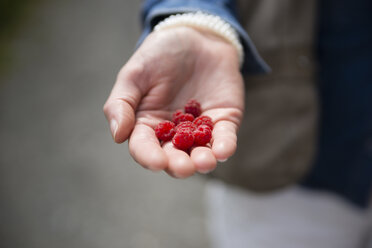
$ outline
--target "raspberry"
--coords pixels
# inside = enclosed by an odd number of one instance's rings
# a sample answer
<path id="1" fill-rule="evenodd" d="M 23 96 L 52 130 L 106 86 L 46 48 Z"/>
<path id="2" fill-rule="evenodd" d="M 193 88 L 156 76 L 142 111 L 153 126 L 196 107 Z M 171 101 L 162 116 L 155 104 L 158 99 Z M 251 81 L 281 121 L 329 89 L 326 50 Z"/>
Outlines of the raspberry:
<path id="1" fill-rule="evenodd" d="M 185 128 L 183 129 L 179 129 L 174 136 L 172 140 L 173 145 L 177 148 L 185 151 L 192 147 L 194 142 L 194 137 L 193 132 L 189 129 Z"/>
<path id="2" fill-rule="evenodd" d="M 168 121 L 164 121 L 164 122 L 159 123 L 155 129 L 155 131 L 157 138 L 164 141 L 168 141 L 172 139 L 176 132 L 175 129 L 175 124 L 172 122 Z"/>
<path id="3" fill-rule="evenodd" d="M 193 122 L 189 121 L 184 121 L 186 122 L 182 122 L 176 126 L 175 131 L 176 129 L 176 133 L 179 129 L 191 129 L 189 130 L 194 131 L 196 128 L 195 124 Z"/>
<path id="4" fill-rule="evenodd" d="M 186 114 L 181 111 L 183 110 L 176 110 L 178 111 L 174 112 L 172 118 L 173 122 L 177 125 L 182 122 L 187 121 L 191 121 L 191 123 L 194 119 L 194 116 L 190 114 L 186 113 Z"/>
<path id="5" fill-rule="evenodd" d="M 192 114 L 195 118 L 199 116 L 200 116 L 201 112 L 201 106 L 199 102 L 193 99 L 190 99 L 186 104 L 184 108 L 186 114 L 187 113 Z"/>
<path id="6" fill-rule="evenodd" d="M 172 142 L 175 148 L 188 152 L 191 147 L 196 146 L 204 146 L 209 143 L 212 137 L 213 122 L 211 118 L 207 116 L 200 116 L 201 112 L 201 107 L 199 102 L 191 98 L 184 107 L 184 112 L 180 109 L 174 112 L 172 116 L 173 121 L 164 121 L 158 124 L 155 129 L 155 133 L 158 139 L 162 141 L 168 141 L 172 140 Z"/>
<path id="7" fill-rule="evenodd" d="M 198 146 L 203 146 L 205 145 L 211 140 L 212 136 L 212 132 L 210 127 L 206 125 L 201 125 L 197 127 L 197 129 L 193 132 L 194 138 L 194 144 Z"/>
<path id="8" fill-rule="evenodd" d="M 212 119 L 208 116 L 200 116 L 193 121 L 193 122 L 196 126 L 205 125 L 209 126 L 212 131 L 213 129 L 213 124 Z"/>

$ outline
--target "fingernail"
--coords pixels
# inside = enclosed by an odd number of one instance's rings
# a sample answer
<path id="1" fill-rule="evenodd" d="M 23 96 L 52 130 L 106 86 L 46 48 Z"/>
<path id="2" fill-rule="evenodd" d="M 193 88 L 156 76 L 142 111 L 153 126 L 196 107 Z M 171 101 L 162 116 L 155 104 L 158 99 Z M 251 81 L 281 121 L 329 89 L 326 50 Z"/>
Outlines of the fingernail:
<path id="1" fill-rule="evenodd" d="M 115 140 L 116 132 L 117 132 L 118 124 L 116 120 L 114 119 L 113 118 L 110 122 L 110 128 L 113 139 Z"/>
<path id="2" fill-rule="evenodd" d="M 223 159 L 219 159 L 216 161 L 221 162 L 226 162 L 228 159 L 227 158 L 225 159 L 221 160 Z"/>

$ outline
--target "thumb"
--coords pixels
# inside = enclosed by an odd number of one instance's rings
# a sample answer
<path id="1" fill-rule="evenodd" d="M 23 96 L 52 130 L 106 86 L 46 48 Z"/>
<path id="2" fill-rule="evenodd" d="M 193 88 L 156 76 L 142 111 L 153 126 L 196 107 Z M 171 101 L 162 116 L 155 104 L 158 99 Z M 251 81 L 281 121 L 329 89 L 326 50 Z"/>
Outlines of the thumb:
<path id="1" fill-rule="evenodd" d="M 132 67 L 125 66 L 119 74 L 116 82 L 109 97 L 104 105 L 103 110 L 110 126 L 110 130 L 113 138 L 116 143 L 121 143 L 127 140 L 135 125 L 135 111 L 142 97 L 141 88 L 137 85 L 140 84 L 143 73 L 139 66 L 135 67 L 131 66 Z"/>

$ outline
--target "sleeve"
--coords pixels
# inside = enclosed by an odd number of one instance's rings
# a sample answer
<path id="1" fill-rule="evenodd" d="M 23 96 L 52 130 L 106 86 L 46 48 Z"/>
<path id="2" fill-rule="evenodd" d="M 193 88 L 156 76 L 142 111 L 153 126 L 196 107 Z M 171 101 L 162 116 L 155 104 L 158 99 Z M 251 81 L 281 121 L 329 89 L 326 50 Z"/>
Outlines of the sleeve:
<path id="1" fill-rule="evenodd" d="M 155 25 L 163 19 L 170 15 L 180 13 L 200 11 L 210 14 L 220 16 L 225 21 L 229 23 L 238 33 L 240 37 L 240 40 L 243 46 L 245 55 L 242 72 L 251 74 L 266 73 L 270 71 L 269 67 L 263 60 L 258 53 L 258 52 L 250 38 L 239 22 L 235 11 L 236 6 L 234 0 L 145 0 L 142 5 L 141 18 L 143 29 L 142 34 L 137 45 L 141 43 L 152 30 Z"/>

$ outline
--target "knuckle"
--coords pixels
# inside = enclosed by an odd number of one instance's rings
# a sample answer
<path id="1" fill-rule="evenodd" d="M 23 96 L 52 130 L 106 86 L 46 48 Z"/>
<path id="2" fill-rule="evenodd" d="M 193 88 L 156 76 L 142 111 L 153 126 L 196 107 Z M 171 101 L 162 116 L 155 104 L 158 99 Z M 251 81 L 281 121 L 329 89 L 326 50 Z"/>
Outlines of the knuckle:
<path id="1" fill-rule="evenodd" d="M 107 100 L 103 106 L 103 112 L 106 114 L 108 114 L 110 109 L 110 102 L 108 101 Z"/>
<path id="2" fill-rule="evenodd" d="M 145 74 L 145 67 L 142 63 L 138 62 L 133 62 L 129 64 L 128 64 L 121 69 L 118 74 L 118 78 L 119 80 L 126 79 L 133 81 L 137 80 L 144 76 Z"/>

